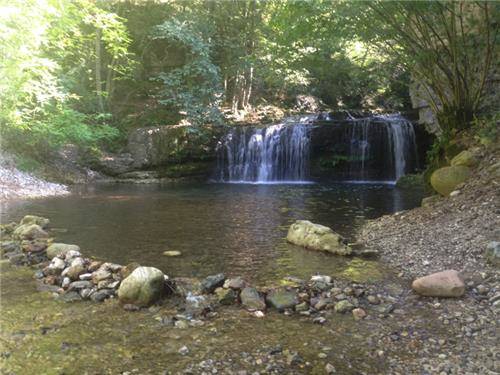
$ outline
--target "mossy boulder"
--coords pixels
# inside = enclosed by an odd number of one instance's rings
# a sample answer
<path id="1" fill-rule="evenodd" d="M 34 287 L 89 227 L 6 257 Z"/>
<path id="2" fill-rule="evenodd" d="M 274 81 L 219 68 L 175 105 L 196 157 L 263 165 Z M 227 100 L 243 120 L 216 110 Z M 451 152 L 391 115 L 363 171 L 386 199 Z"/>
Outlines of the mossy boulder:
<path id="1" fill-rule="evenodd" d="M 24 216 L 20 223 L 20 225 L 29 225 L 34 224 L 38 225 L 43 229 L 47 228 L 50 223 L 50 220 L 46 218 L 38 216 L 32 215 L 28 215 Z"/>
<path id="2" fill-rule="evenodd" d="M 451 160 L 451 166 L 457 166 L 474 167 L 478 164 L 478 160 L 477 159 L 472 152 L 471 152 L 467 150 L 461 152 L 457 155 Z"/>
<path id="3" fill-rule="evenodd" d="M 23 240 L 33 240 L 43 238 L 48 238 L 48 233 L 43 230 L 42 227 L 36 224 L 25 224 L 17 227 L 13 233 L 14 237 Z"/>
<path id="4" fill-rule="evenodd" d="M 293 290 L 280 289 L 276 289 L 269 292 L 266 297 L 266 301 L 269 306 L 274 308 L 280 311 L 291 308 L 298 304 L 297 292 Z"/>
<path id="5" fill-rule="evenodd" d="M 165 292 L 165 277 L 162 271 L 153 267 L 138 267 L 126 278 L 122 281 L 118 290 L 118 298 L 122 304 L 130 304 L 138 306 L 148 306 L 159 300 Z"/>
<path id="6" fill-rule="evenodd" d="M 448 196 L 451 192 L 455 190 L 457 186 L 464 182 L 469 178 L 471 173 L 469 168 L 464 166 L 450 166 L 441 168 L 433 172 L 430 180 L 431 184 L 435 191 L 444 196 Z"/>
<path id="7" fill-rule="evenodd" d="M 316 224 L 306 220 L 299 220 L 290 226 L 287 236 L 287 241 L 294 244 L 310 249 L 328 252 L 339 255 L 349 255 L 352 253 L 352 249 L 345 244 L 345 239 L 330 228 L 322 225 Z"/>
<path id="8" fill-rule="evenodd" d="M 52 243 L 52 244 L 48 246 L 46 251 L 47 253 L 47 257 L 50 259 L 64 255 L 70 251 L 75 251 L 80 252 L 80 248 L 78 245 L 61 243 Z"/>

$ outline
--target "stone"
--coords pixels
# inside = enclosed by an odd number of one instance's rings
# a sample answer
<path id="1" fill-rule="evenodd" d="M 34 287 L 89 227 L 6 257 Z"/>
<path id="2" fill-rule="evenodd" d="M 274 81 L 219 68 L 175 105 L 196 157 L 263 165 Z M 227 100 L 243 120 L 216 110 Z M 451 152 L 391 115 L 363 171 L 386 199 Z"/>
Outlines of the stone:
<path id="1" fill-rule="evenodd" d="M 81 289 L 79 290 L 80 296 L 84 299 L 88 299 L 91 295 L 91 294 L 95 292 L 95 290 L 90 288 L 84 288 L 86 289 Z"/>
<path id="2" fill-rule="evenodd" d="M 80 274 L 79 276 L 79 280 L 86 281 L 88 281 L 92 279 L 92 273 L 83 273 L 85 274 Z"/>
<path id="3" fill-rule="evenodd" d="M 163 255 L 170 257 L 175 257 L 180 256 L 183 254 L 179 251 L 173 250 L 168 250 L 170 251 L 165 251 L 164 250 Z"/>
<path id="4" fill-rule="evenodd" d="M 343 300 L 336 303 L 334 308 L 335 312 L 340 313 L 345 313 L 351 311 L 355 308 L 355 306 L 347 300 Z"/>
<path id="5" fill-rule="evenodd" d="M 451 166 L 457 166 L 474 167 L 478 164 L 478 160 L 477 159 L 472 152 L 468 151 L 469 150 L 464 150 L 454 157 L 450 162 Z"/>
<path id="6" fill-rule="evenodd" d="M 89 289 L 93 287 L 93 284 L 89 281 L 76 281 L 69 284 L 68 290 L 79 290 L 89 288 Z"/>
<path id="7" fill-rule="evenodd" d="M 315 275 L 311 277 L 311 282 L 319 282 L 327 284 L 331 284 L 332 280 L 333 279 L 329 276 L 323 275 Z"/>
<path id="8" fill-rule="evenodd" d="M 96 271 L 92 273 L 92 280 L 94 284 L 97 284 L 102 281 L 108 279 L 112 278 L 112 273 L 109 271 L 103 268 L 101 268 Z"/>
<path id="9" fill-rule="evenodd" d="M 118 298 L 122 304 L 133 304 L 139 306 L 148 306 L 157 301 L 165 292 L 165 280 L 163 272 L 156 268 L 152 267 L 138 267 L 126 278 L 122 281 L 118 290 Z"/>
<path id="10" fill-rule="evenodd" d="M 47 248 L 48 244 L 47 239 L 37 239 L 29 241 L 24 239 L 21 243 L 21 247 L 24 252 L 30 252 L 28 253 L 39 252 L 43 251 Z"/>
<path id="11" fill-rule="evenodd" d="M 94 272 L 98 270 L 101 267 L 102 263 L 101 261 L 91 261 L 89 265 L 88 270 L 90 272 Z"/>
<path id="12" fill-rule="evenodd" d="M 81 258 L 82 254 L 79 251 L 75 250 L 68 250 L 64 255 L 65 260 L 73 262 L 73 259 L 78 258 L 83 259 Z"/>
<path id="13" fill-rule="evenodd" d="M 451 166 L 438 169 L 432 173 L 431 177 L 430 182 L 435 191 L 436 191 L 443 196 L 448 196 L 452 191 L 456 190 L 457 186 L 463 183 L 469 178 L 471 173 L 469 168 L 464 166 Z"/>
<path id="14" fill-rule="evenodd" d="M 246 309 L 251 310 L 264 310 L 266 307 L 265 301 L 264 299 L 255 288 L 251 287 L 245 287 L 240 294 L 240 299 L 242 304 Z"/>
<path id="15" fill-rule="evenodd" d="M 352 249 L 346 245 L 343 237 L 336 233 L 331 229 L 325 226 L 313 223 L 306 220 L 298 220 L 290 226 L 287 236 L 287 241 L 296 245 L 302 246 L 309 249 L 329 252 L 330 253 L 340 255 L 349 255 L 352 253 Z"/>
<path id="16" fill-rule="evenodd" d="M 324 310 L 328 305 L 332 303 L 332 302 L 331 298 L 324 297 L 320 297 L 318 301 L 314 304 L 314 308 L 319 311 L 322 310 Z"/>
<path id="17" fill-rule="evenodd" d="M 81 264 L 77 264 L 69 267 L 68 266 L 66 274 L 72 281 L 78 280 L 80 275 L 85 273 L 86 272 L 86 268 Z"/>
<path id="18" fill-rule="evenodd" d="M 380 300 L 377 296 L 373 295 L 369 295 L 367 298 L 368 302 L 371 304 L 376 305 L 380 304 Z"/>
<path id="19" fill-rule="evenodd" d="M 110 298 L 115 295 L 115 291 L 112 289 L 102 289 L 97 291 L 96 291 L 90 295 L 90 299 L 95 302 L 102 302 L 106 299 Z"/>
<path id="20" fill-rule="evenodd" d="M 50 220 L 46 218 L 38 216 L 32 215 L 28 215 L 24 216 L 20 223 L 20 225 L 27 225 L 34 224 L 38 225 L 43 229 L 47 228 L 50 223 Z"/>
<path id="21" fill-rule="evenodd" d="M 140 264 L 136 262 L 132 262 L 121 269 L 120 274 L 121 272 L 121 277 L 124 279 L 130 275 L 136 268 L 140 267 Z"/>
<path id="22" fill-rule="evenodd" d="M 463 280 L 459 273 L 455 270 L 447 270 L 419 278 L 413 281 L 412 286 L 413 290 L 419 294 L 424 296 L 437 297 L 461 297 L 465 292 L 465 285 Z"/>
<path id="23" fill-rule="evenodd" d="M 13 254 L 8 257 L 9 262 L 10 264 L 18 266 L 23 265 L 27 263 L 27 258 L 24 254 L 20 253 L 11 253 L 9 254 Z"/>
<path id="24" fill-rule="evenodd" d="M 16 228 L 13 234 L 15 238 L 19 238 L 21 240 L 33 240 L 43 238 L 48 238 L 48 233 L 43 230 L 39 225 L 35 224 L 24 224 L 26 225 L 21 225 Z"/>
<path id="25" fill-rule="evenodd" d="M 485 255 L 487 262 L 499 268 L 500 264 L 500 242 L 494 241 L 492 241 L 487 245 Z"/>
<path id="26" fill-rule="evenodd" d="M 68 277 L 64 277 L 63 282 L 62 280 L 61 286 L 62 288 L 67 289 L 69 286 L 71 282 L 70 278 Z"/>
<path id="27" fill-rule="evenodd" d="M 6 253 L 15 251 L 19 249 L 19 245 L 18 242 L 14 241 L 2 241 L 0 244 L 0 248 L 4 254 L 5 253 Z"/>
<path id="28" fill-rule="evenodd" d="M 187 346 L 183 346 L 179 349 L 178 353 L 184 356 L 188 354 L 189 354 L 189 350 Z"/>
<path id="29" fill-rule="evenodd" d="M 275 289 L 270 291 L 266 296 L 266 301 L 269 306 L 278 310 L 279 311 L 283 311 L 283 310 L 292 308 L 298 304 L 297 292 L 294 290 L 279 289 Z"/>
<path id="30" fill-rule="evenodd" d="M 202 280 L 201 285 L 201 289 L 202 293 L 210 293 L 214 292 L 215 289 L 223 286 L 225 279 L 225 275 L 222 273 L 220 273 L 215 275 L 211 275 Z"/>
<path id="31" fill-rule="evenodd" d="M 360 320 L 365 318 L 367 314 L 366 313 L 362 308 L 356 308 L 352 310 L 352 314 L 353 314 L 355 320 Z"/>
<path id="32" fill-rule="evenodd" d="M 427 208 L 432 206 L 441 199 L 441 196 L 437 194 L 427 197 L 423 198 L 421 202 L 421 207 Z"/>
<path id="33" fill-rule="evenodd" d="M 235 290 L 239 290 L 243 289 L 246 285 L 246 282 L 240 277 L 234 277 L 236 278 L 232 278 L 225 280 L 223 287 L 225 288 L 229 288 Z"/>
<path id="34" fill-rule="evenodd" d="M 47 257 L 50 259 L 61 256 L 65 256 L 67 252 L 74 251 L 80 252 L 80 250 L 79 246 L 71 244 L 57 243 L 51 243 L 53 244 L 49 245 L 46 251 L 47 253 Z"/>
<path id="35" fill-rule="evenodd" d="M 325 373 L 328 374 L 334 374 L 336 373 L 336 369 L 335 368 L 332 364 L 328 363 L 325 366 Z"/>
<path id="36" fill-rule="evenodd" d="M 237 291 L 236 293 L 233 289 L 225 288 L 218 288 L 214 291 L 217 296 L 218 302 L 222 305 L 230 305 L 234 303 L 237 299 Z"/>
<path id="37" fill-rule="evenodd" d="M 295 310 L 298 312 L 307 311 L 309 310 L 309 306 L 307 302 L 303 302 L 301 303 L 300 303 L 295 306 Z"/>

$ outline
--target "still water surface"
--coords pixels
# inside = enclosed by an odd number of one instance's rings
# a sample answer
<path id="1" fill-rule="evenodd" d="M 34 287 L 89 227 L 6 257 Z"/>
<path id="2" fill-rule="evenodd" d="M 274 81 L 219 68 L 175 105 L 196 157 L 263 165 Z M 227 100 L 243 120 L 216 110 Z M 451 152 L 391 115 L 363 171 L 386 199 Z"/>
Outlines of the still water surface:
<path id="1" fill-rule="evenodd" d="M 77 188 L 71 196 L 11 202 L 2 207 L 2 222 L 17 220 L 27 213 L 50 217 L 52 228 L 60 228 L 65 230 L 55 232 L 58 241 L 78 244 L 84 254 L 123 264 L 134 262 L 159 268 L 171 276 L 192 276 L 201 277 L 222 271 L 229 275 L 242 275 L 255 282 L 278 280 L 287 275 L 307 277 L 314 273 L 341 274 L 349 267 L 355 267 L 357 261 L 305 250 L 287 243 L 285 239 L 288 227 L 295 219 L 305 219 L 328 226 L 353 241 L 356 229 L 366 220 L 397 211 L 412 208 L 420 203 L 421 192 L 405 191 L 388 185 L 361 185 L 357 184 L 265 185 L 207 184 L 143 185 L 96 185 Z M 168 249 L 182 251 L 182 257 L 170 258 L 161 254 Z"/>

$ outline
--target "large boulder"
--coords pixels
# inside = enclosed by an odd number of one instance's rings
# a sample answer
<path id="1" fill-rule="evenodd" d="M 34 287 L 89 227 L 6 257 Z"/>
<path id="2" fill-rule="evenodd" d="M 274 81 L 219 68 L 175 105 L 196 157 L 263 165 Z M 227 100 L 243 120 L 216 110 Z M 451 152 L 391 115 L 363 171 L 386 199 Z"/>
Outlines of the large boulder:
<path id="1" fill-rule="evenodd" d="M 252 287 L 245 287 L 240 294 L 240 299 L 243 306 L 249 310 L 265 310 L 266 306 L 264 299 L 256 289 Z"/>
<path id="2" fill-rule="evenodd" d="M 424 296 L 437 297 L 461 297 L 465 292 L 465 285 L 463 280 L 458 271 L 454 270 L 447 270 L 419 278 L 413 281 L 412 286 L 413 290 L 419 294 Z"/>
<path id="3" fill-rule="evenodd" d="M 132 304 L 138 306 L 148 306 L 155 302 L 164 294 L 165 288 L 165 277 L 162 271 L 153 267 L 138 267 L 126 278 L 122 281 L 118 290 L 118 298 L 122 304 Z"/>
<path id="4" fill-rule="evenodd" d="M 48 233 L 43 230 L 42 227 L 36 224 L 25 224 L 17 227 L 13 233 L 14 237 L 18 238 L 21 240 L 33 240 L 43 238 L 48 238 Z"/>
<path id="5" fill-rule="evenodd" d="M 305 220 L 299 220 L 290 226 L 287 237 L 287 241 L 291 243 L 311 249 L 325 251 L 335 254 L 342 255 L 349 255 L 352 253 L 352 249 L 345 244 L 345 239 L 328 227 L 310 222 Z"/>
<path id="6" fill-rule="evenodd" d="M 444 196 L 448 196 L 451 192 L 455 190 L 457 186 L 464 182 L 469 178 L 471 173 L 469 168 L 464 166 L 450 166 L 448 167 L 444 167 L 436 170 L 433 173 L 430 180 L 432 187 L 440 194 Z"/>
<path id="7" fill-rule="evenodd" d="M 134 160 L 130 153 L 125 153 L 121 154 L 105 154 L 100 157 L 96 166 L 99 170 L 109 175 L 114 176 L 120 175 L 134 170 L 133 164 Z"/>
<path id="8" fill-rule="evenodd" d="M 464 150 L 454 157 L 451 161 L 451 166 L 458 166 L 473 167 L 477 165 L 478 164 L 478 160 L 477 159 L 472 152 L 468 151 L 469 150 Z"/>
<path id="9" fill-rule="evenodd" d="M 80 249 L 78 245 L 71 244 L 57 243 L 53 243 L 47 247 L 47 257 L 50 259 L 54 259 L 52 258 L 62 256 L 71 251 L 81 252 L 80 251 Z"/>
<path id="10" fill-rule="evenodd" d="M 38 216 L 32 215 L 28 215 L 24 216 L 20 223 L 20 225 L 36 224 L 37 225 L 44 229 L 48 227 L 50 220 L 46 218 Z"/>
<path id="11" fill-rule="evenodd" d="M 298 304 L 298 299 L 296 290 L 276 289 L 269 292 L 266 297 L 266 301 L 269 306 L 274 308 L 280 311 L 291 308 Z"/>

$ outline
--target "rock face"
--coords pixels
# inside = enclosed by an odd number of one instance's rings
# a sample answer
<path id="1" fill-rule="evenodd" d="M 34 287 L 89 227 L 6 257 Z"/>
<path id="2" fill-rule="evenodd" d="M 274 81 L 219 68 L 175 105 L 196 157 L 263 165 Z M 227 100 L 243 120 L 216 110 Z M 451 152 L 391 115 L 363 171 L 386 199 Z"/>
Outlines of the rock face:
<path id="1" fill-rule="evenodd" d="M 464 150 L 454 157 L 451 161 L 451 166 L 458 166 L 473 167 L 477 165 L 478 161 L 472 152 L 468 151 L 469 150 Z"/>
<path id="2" fill-rule="evenodd" d="M 54 243 L 47 247 L 47 256 L 50 260 L 58 256 L 62 256 L 71 251 L 75 251 L 79 252 L 80 250 L 79 246 L 71 244 L 58 243 Z"/>
<path id="3" fill-rule="evenodd" d="M 451 166 L 438 169 L 432 174 L 430 181 L 433 188 L 440 194 L 444 196 L 448 196 L 451 192 L 455 190 L 458 185 L 466 181 L 470 176 L 470 168 L 463 166 Z"/>
<path id="4" fill-rule="evenodd" d="M 112 176 L 116 176 L 122 174 L 133 171 L 133 164 L 134 160 L 131 154 L 127 153 L 117 154 L 116 155 L 106 154 L 99 158 L 98 162 L 96 167 L 101 171 L 107 174 Z"/>
<path id="5" fill-rule="evenodd" d="M 250 287 L 246 287 L 241 291 L 240 296 L 241 302 L 244 307 L 250 310 L 265 310 L 266 306 L 264 299 L 255 288 Z"/>
<path id="6" fill-rule="evenodd" d="M 266 297 L 266 301 L 269 306 L 274 308 L 280 311 L 287 309 L 292 308 L 298 303 L 297 292 L 292 290 L 290 291 L 283 289 L 276 289 L 278 290 L 273 290 L 268 293 Z"/>
<path id="7" fill-rule="evenodd" d="M 459 297 L 463 295 L 465 291 L 465 285 L 459 273 L 454 270 L 447 270 L 419 278 L 413 281 L 412 286 L 413 290 L 419 294 L 424 296 L 439 297 Z"/>
<path id="8" fill-rule="evenodd" d="M 138 267 L 125 279 L 122 282 L 118 290 L 118 295 L 119 299 L 122 304 L 131 304 L 139 306 L 147 306 L 157 301 L 164 294 L 165 280 L 163 272 L 158 269 L 151 267 Z"/>
<path id="9" fill-rule="evenodd" d="M 310 222 L 305 220 L 297 220 L 289 229 L 287 237 L 287 241 L 291 243 L 311 249 L 325 251 L 335 254 L 342 255 L 349 255 L 352 253 L 352 249 L 344 243 L 344 239 L 338 234 L 328 227 Z"/>

